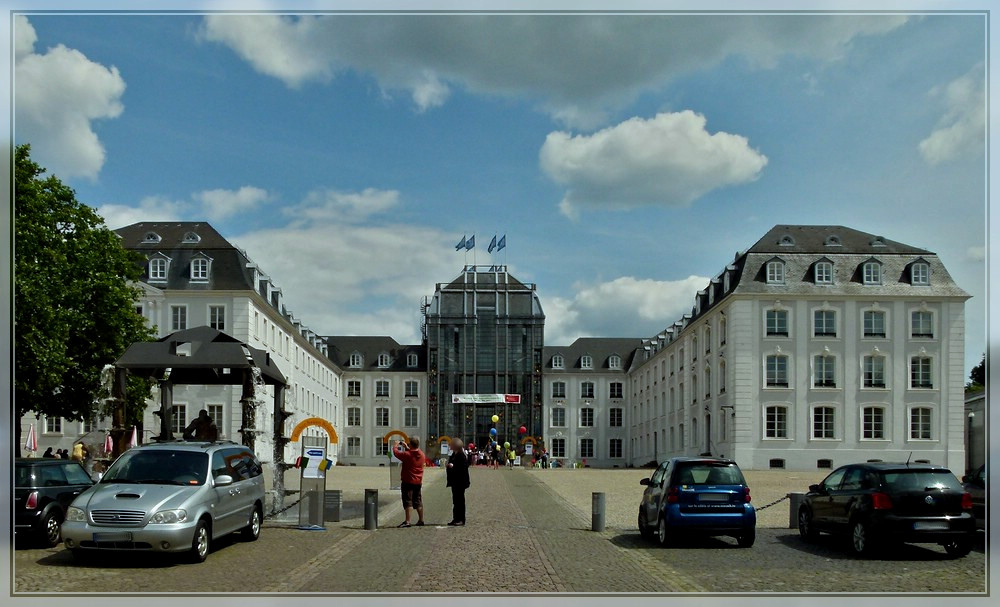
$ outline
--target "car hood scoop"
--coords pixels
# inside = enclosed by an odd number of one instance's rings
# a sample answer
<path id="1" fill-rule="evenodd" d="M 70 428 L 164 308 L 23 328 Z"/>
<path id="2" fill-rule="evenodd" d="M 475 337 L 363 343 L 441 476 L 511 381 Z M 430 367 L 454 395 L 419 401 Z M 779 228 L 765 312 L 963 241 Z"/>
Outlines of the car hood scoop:
<path id="1" fill-rule="evenodd" d="M 141 497 L 141 494 L 133 492 L 122 492 L 115 495 L 115 498 L 122 499 L 137 499 Z"/>

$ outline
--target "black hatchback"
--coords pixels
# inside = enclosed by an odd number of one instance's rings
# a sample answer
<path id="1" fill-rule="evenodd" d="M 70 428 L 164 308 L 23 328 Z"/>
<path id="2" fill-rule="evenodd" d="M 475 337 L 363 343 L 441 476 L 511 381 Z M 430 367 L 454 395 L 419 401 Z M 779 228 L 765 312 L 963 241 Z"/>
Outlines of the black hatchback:
<path id="1" fill-rule="evenodd" d="M 44 458 L 17 458 L 15 462 L 14 489 L 15 538 L 20 539 L 27 537 L 49 547 L 56 546 L 60 541 L 60 528 L 70 503 L 82 492 L 92 486 L 93 482 L 81 464 L 76 461 Z"/>
<path id="2" fill-rule="evenodd" d="M 941 544 L 951 556 L 962 557 L 970 552 L 975 536 L 975 522 L 972 499 L 949 469 L 939 466 L 920 464 L 863 463 L 843 466 L 833 471 L 819 484 L 811 485 L 798 512 L 798 527 L 802 539 L 812 541 L 821 532 L 848 536 L 854 552 L 860 555 L 900 542 Z"/>

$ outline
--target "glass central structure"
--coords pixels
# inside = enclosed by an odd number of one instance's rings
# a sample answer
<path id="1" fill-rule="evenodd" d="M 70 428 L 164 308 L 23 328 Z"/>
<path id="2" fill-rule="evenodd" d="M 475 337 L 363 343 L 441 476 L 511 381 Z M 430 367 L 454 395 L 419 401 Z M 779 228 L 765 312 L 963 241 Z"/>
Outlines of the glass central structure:
<path id="1" fill-rule="evenodd" d="M 510 441 L 513 445 L 520 440 L 519 427 L 525 426 L 528 436 L 542 437 L 542 412 L 541 376 L 544 316 L 534 284 L 522 283 L 507 273 L 506 266 L 496 266 L 466 266 L 459 277 L 450 283 L 437 285 L 435 295 L 423 305 L 423 333 L 427 348 L 429 365 L 428 432 L 430 442 L 435 445 L 441 436 L 457 437 L 483 445 L 489 440 L 489 430 L 496 425 L 499 442 Z M 452 403 L 453 394 L 520 394 L 521 403 L 474 404 Z M 491 418 L 495 413 L 501 420 L 494 425 Z"/>

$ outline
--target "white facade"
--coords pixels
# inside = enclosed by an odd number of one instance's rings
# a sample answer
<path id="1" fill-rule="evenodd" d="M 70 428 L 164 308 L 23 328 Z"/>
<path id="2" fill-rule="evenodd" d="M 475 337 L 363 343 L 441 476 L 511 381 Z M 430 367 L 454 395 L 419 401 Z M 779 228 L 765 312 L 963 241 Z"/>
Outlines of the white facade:
<path id="1" fill-rule="evenodd" d="M 391 440 L 400 440 L 398 433 L 423 438 L 426 434 L 426 394 L 427 374 L 422 371 L 406 372 L 346 371 L 343 378 L 345 390 L 344 405 L 344 421 L 340 459 L 344 464 L 367 465 L 384 465 L 388 463 L 388 449 L 391 445 L 384 441 L 386 434 L 397 433 Z"/>

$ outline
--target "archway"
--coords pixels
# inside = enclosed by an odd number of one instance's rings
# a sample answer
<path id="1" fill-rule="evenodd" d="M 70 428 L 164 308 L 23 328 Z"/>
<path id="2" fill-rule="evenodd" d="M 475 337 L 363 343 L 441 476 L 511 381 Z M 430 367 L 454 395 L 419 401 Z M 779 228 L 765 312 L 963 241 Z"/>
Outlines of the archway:
<path id="1" fill-rule="evenodd" d="M 318 417 L 311 417 L 303 420 L 297 424 L 293 430 L 290 438 L 290 442 L 297 442 L 305 429 L 309 427 L 317 426 L 321 428 L 327 433 L 331 443 L 336 445 L 339 441 L 338 436 L 332 424 L 326 420 Z"/>

